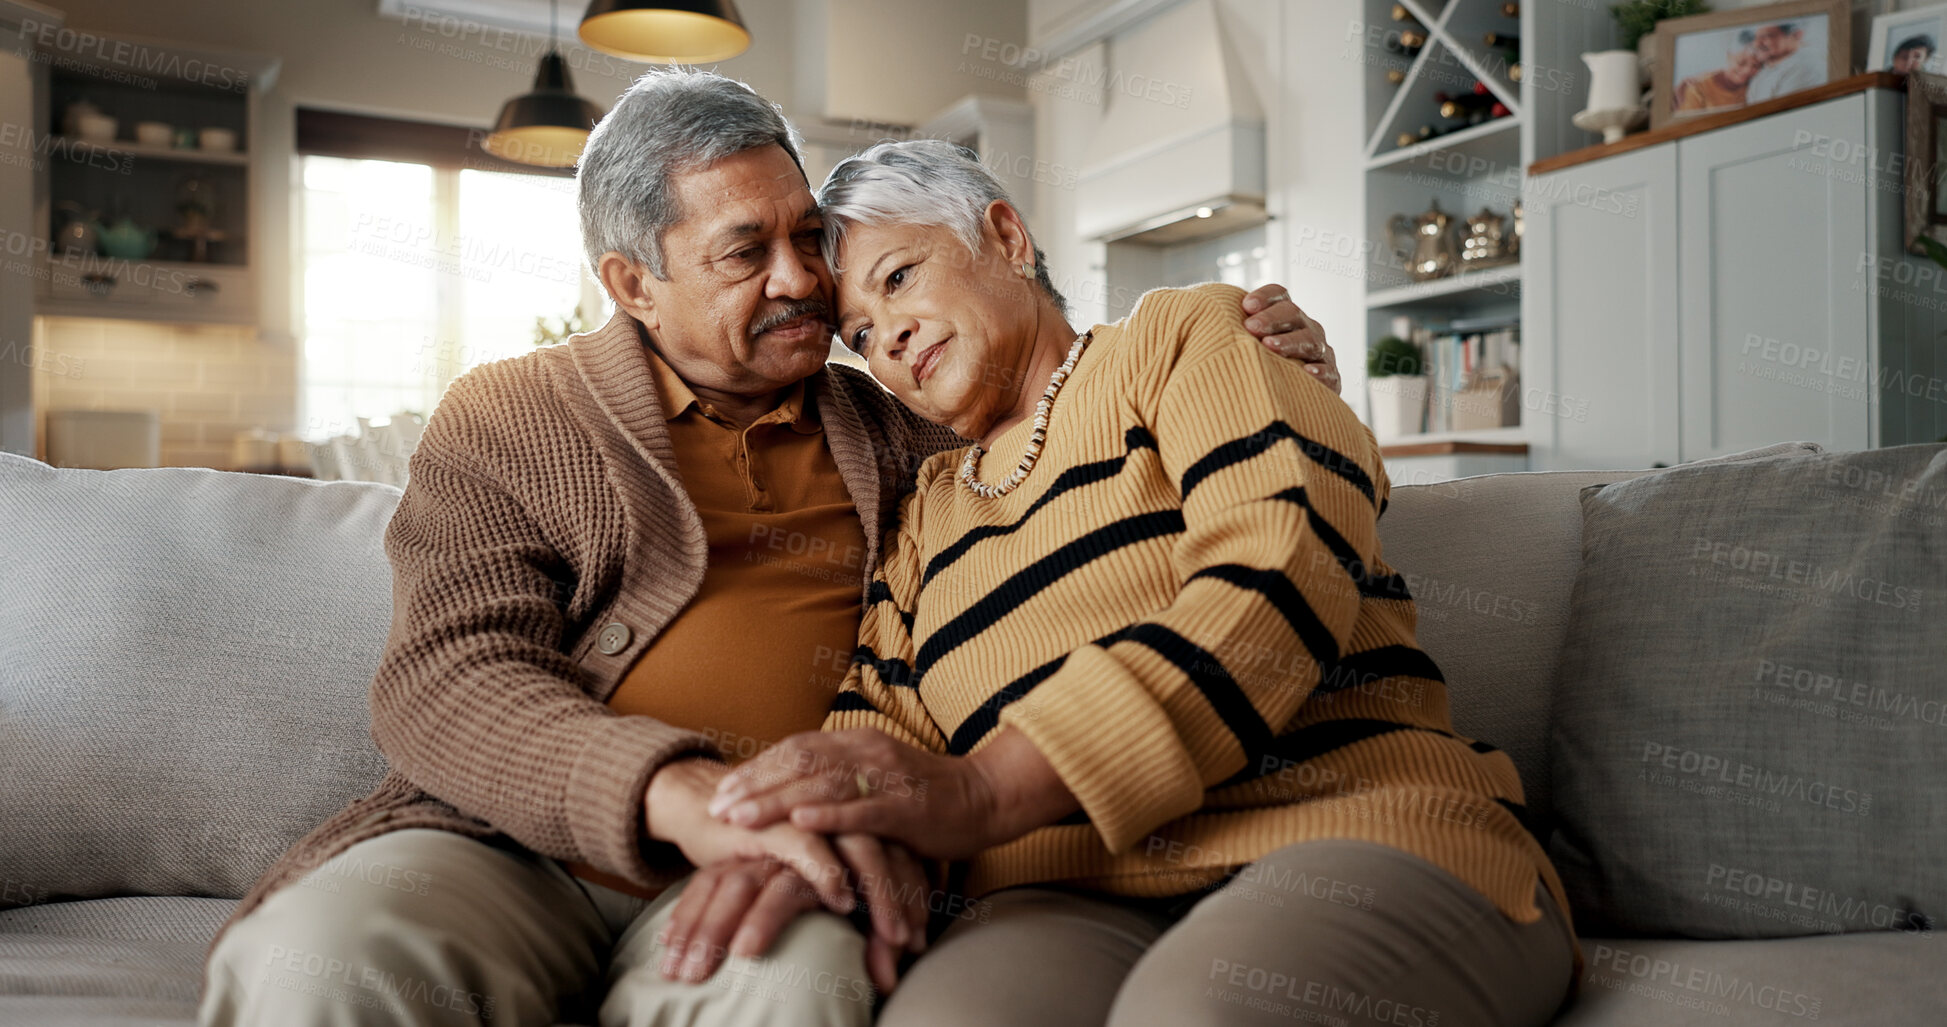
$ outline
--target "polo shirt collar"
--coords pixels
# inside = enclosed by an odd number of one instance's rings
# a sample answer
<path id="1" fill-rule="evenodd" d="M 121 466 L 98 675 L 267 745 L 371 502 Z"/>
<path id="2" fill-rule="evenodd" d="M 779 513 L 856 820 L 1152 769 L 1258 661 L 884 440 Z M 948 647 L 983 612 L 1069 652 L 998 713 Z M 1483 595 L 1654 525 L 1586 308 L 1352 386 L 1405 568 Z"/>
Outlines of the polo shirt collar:
<path id="1" fill-rule="evenodd" d="M 703 402 L 660 354 L 637 321 L 637 330 L 644 340 L 643 347 L 652 377 L 661 398 L 667 421 L 673 422 L 695 410 L 699 416 L 708 416 Z M 822 427 L 812 407 L 805 380 L 800 380 L 783 393 L 779 405 L 772 411 L 758 418 L 752 425 L 771 424 L 785 424 L 800 435 L 818 434 Z"/>

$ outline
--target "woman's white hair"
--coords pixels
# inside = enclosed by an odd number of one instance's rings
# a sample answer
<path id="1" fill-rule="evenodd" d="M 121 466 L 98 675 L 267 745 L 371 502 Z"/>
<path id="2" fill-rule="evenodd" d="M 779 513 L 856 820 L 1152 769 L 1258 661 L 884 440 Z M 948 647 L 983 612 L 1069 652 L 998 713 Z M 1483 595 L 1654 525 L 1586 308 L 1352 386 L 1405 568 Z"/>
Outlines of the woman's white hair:
<path id="1" fill-rule="evenodd" d="M 714 73 L 678 68 L 652 71 L 640 76 L 592 131 L 577 165 L 577 197 L 584 247 L 593 272 L 603 254 L 614 250 L 647 267 L 658 279 L 667 279 L 661 244 L 664 232 L 686 216 L 673 195 L 671 177 L 760 146 L 777 145 L 803 170 L 802 160 L 782 110 L 741 82 Z"/>
<path id="2" fill-rule="evenodd" d="M 989 205 L 996 200 L 1013 203 L 997 177 L 970 150 L 942 140 L 918 139 L 877 144 L 835 165 L 822 186 L 818 198 L 824 221 L 823 247 L 827 261 L 838 274 L 836 255 L 848 224 L 899 223 L 940 226 L 949 229 L 977 256 L 982 244 L 982 220 Z M 1035 281 L 1066 317 L 1067 301 L 1053 285 L 1044 253 L 1029 237 L 1035 260 Z"/>

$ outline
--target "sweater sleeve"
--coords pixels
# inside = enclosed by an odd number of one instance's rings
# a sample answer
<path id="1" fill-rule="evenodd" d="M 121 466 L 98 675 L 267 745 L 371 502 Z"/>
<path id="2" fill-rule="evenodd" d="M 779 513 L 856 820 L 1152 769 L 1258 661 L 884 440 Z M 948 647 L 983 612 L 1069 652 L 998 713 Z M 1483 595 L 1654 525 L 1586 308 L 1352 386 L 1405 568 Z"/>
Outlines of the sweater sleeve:
<path id="1" fill-rule="evenodd" d="M 449 391 L 410 460 L 409 483 L 383 536 L 394 574 L 392 627 L 371 688 L 372 735 L 394 768 L 424 791 L 548 857 L 583 862 L 647 888 L 661 887 L 688 870 L 673 848 L 647 842 L 642 802 L 649 778 L 662 764 L 681 756 L 715 754 L 703 736 L 641 716 L 619 716 L 585 692 L 578 663 L 560 649 L 566 624 L 562 605 L 575 577 L 572 567 L 483 460 L 473 458 L 479 414 L 464 378 Z"/>
<path id="2" fill-rule="evenodd" d="M 917 537 L 924 485 L 902 501 L 896 529 L 887 535 L 885 555 L 869 589 L 857 647 L 851 666 L 822 729 L 876 728 L 914 747 L 942 753 L 947 751 L 946 738 L 923 704 L 913 678 L 914 647 L 911 631 L 922 569 Z"/>
<path id="3" fill-rule="evenodd" d="M 1205 791 L 1259 761 L 1344 650 L 1359 613 L 1358 576 L 1378 558 L 1376 479 L 1383 479 L 1369 433 L 1340 399 L 1295 363 L 1276 357 L 1243 330 L 1234 288 L 1207 287 L 1149 295 L 1147 336 L 1124 341 L 1153 348 L 1160 356 L 1139 404 L 1181 498 L 1183 528 L 1172 554 L 1180 589 L 1173 603 L 1100 643 L 1077 650 L 1024 702 L 1004 710 L 1001 723 L 1025 732 L 1070 787 L 1111 851 L 1124 851 L 1160 825 L 1201 808 Z"/>

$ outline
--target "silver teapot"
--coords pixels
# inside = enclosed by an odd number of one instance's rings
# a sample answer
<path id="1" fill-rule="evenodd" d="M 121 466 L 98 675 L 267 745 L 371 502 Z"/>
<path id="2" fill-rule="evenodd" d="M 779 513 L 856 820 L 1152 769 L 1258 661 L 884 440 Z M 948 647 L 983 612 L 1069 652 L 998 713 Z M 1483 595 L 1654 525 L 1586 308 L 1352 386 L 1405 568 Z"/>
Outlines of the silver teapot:
<path id="1" fill-rule="evenodd" d="M 1513 252 L 1510 246 L 1506 219 L 1484 206 L 1478 214 L 1466 220 L 1461 257 L 1462 265 L 1469 268 L 1486 267 L 1504 263 L 1513 258 Z"/>
<path id="2" fill-rule="evenodd" d="M 1396 215 L 1387 223 L 1388 235 L 1396 254 L 1405 262 L 1408 272 L 1415 281 L 1425 281 L 1448 276 L 1457 269 L 1459 254 L 1454 235 L 1453 216 L 1441 211 L 1436 199 L 1427 211 L 1415 217 Z"/>

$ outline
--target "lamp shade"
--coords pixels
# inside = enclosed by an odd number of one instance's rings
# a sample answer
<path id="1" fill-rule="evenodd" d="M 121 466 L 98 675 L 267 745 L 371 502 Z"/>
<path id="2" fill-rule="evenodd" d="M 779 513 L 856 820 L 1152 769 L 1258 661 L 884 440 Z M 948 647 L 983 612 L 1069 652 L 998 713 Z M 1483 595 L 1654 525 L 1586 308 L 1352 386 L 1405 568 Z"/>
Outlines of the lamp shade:
<path id="1" fill-rule="evenodd" d="M 559 53 L 551 50 L 541 58 L 532 91 L 507 100 L 482 148 L 503 159 L 536 166 L 567 167 L 575 164 L 595 122 L 603 116 L 603 109 L 573 92 L 565 62 Z"/>
<path id="2" fill-rule="evenodd" d="M 729 59 L 748 49 L 751 37 L 732 0 L 592 0 L 579 26 L 579 37 L 590 48 L 616 56 L 655 63 L 709 63 Z"/>

